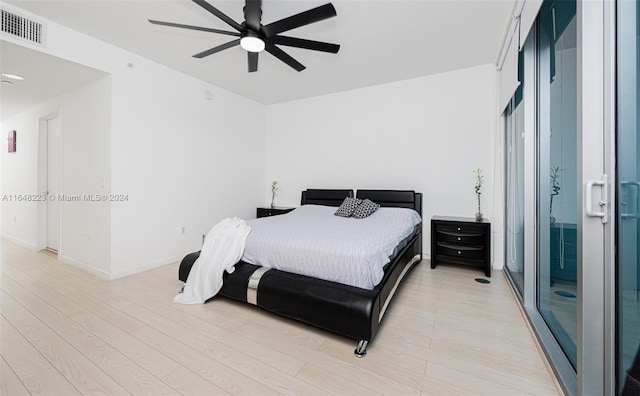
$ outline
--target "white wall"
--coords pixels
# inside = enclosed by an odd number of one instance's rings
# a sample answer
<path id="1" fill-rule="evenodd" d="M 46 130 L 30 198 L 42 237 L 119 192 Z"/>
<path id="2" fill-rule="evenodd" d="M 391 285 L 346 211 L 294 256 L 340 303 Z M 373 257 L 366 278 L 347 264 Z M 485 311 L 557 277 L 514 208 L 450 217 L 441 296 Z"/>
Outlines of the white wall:
<path id="1" fill-rule="evenodd" d="M 79 89 L 65 101 L 60 113 L 62 124 L 61 171 L 61 192 L 70 196 L 80 196 L 84 194 L 110 194 L 111 150 L 111 77 L 106 77 Z M 86 200 L 82 202 L 61 202 L 61 242 L 59 252 L 60 259 L 82 267 L 87 267 L 95 273 L 105 276 L 110 272 L 110 230 L 111 206 L 109 202 Z"/>
<path id="2" fill-rule="evenodd" d="M 38 192 L 38 117 L 58 111 L 61 104 L 57 102 L 43 105 L 2 121 L 0 127 L 4 137 L 8 131 L 16 130 L 16 153 L 8 153 L 5 143 L 1 146 L 0 152 L 2 176 L 2 216 L 1 220 L 3 237 L 30 248 L 36 249 L 37 237 L 38 205 L 34 202 L 19 202 L 14 199 L 14 195 L 33 194 Z"/>
<path id="3" fill-rule="evenodd" d="M 430 237 L 429 220 L 434 215 L 444 215 L 473 217 L 477 210 L 474 169 L 481 167 L 485 176 L 482 198 L 482 212 L 491 220 L 493 208 L 493 186 L 495 109 L 494 82 L 496 68 L 492 65 L 485 65 L 456 71 L 340 93 L 269 106 L 266 115 L 267 134 L 266 181 L 263 202 L 270 202 L 268 183 L 278 179 L 281 190 L 275 202 L 279 205 L 299 206 L 300 191 L 307 188 L 345 188 L 412 189 L 423 193 L 424 253 L 430 255 Z M 501 262 L 493 266 L 502 268 Z"/>
<path id="4" fill-rule="evenodd" d="M 255 217 L 255 207 L 263 203 L 265 179 L 265 126 L 264 106 L 168 68 L 47 20 L 47 47 L 34 49 L 109 73 L 111 77 L 109 156 L 110 175 L 105 182 L 113 194 L 128 194 L 128 202 L 111 202 L 109 237 L 91 234 L 91 238 L 110 239 L 110 266 L 106 277 L 115 278 L 179 260 L 187 253 L 199 249 L 204 233 L 219 220 L 227 216 Z M 214 100 L 205 100 L 203 93 L 206 88 L 212 92 Z M 8 39 L 20 45 L 28 45 L 21 41 Z M 185 234 L 179 233 L 184 226 Z"/>
<path id="5" fill-rule="evenodd" d="M 108 193 L 108 185 L 101 186 L 101 180 L 109 180 L 110 164 L 110 98 L 111 82 L 108 76 L 49 100 L 35 107 L 2 121 L 2 130 L 17 130 L 17 149 L 15 153 L 7 153 L 2 149 L 2 236 L 33 249 L 44 248 L 38 214 L 44 214 L 45 203 L 12 200 L 17 195 L 26 194 L 30 195 L 41 194 L 46 190 L 46 186 L 38 154 L 40 147 L 39 120 L 56 113 L 61 121 L 61 194 L 72 195 L 87 193 Z M 109 273 L 110 257 L 110 205 L 106 203 L 88 202 L 60 202 L 60 244 L 59 253 L 62 260 L 82 267 L 94 273 L 105 276 Z"/>
<path id="6" fill-rule="evenodd" d="M 254 219 L 256 206 L 262 204 L 264 177 L 264 109 L 262 105 L 211 87 L 214 97 L 210 102 L 203 97 L 204 83 L 189 77 L 152 65 L 136 62 L 136 67 L 126 72 L 114 85 L 113 108 L 118 117 L 114 119 L 112 134 L 113 172 L 112 192 L 128 194 L 131 201 L 121 204 L 114 203 L 112 209 L 112 271 L 116 277 L 132 270 L 178 261 L 187 253 L 199 249 L 203 234 L 222 218 L 233 216 Z M 129 92 L 144 93 L 142 98 Z M 180 227 L 185 227 L 186 233 L 180 234 Z"/>

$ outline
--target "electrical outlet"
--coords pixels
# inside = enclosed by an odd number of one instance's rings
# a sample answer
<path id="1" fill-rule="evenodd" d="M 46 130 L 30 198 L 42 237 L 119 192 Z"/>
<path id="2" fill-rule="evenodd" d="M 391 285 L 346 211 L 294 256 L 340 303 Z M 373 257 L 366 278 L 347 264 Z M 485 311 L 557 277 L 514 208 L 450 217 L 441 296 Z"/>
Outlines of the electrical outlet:
<path id="1" fill-rule="evenodd" d="M 15 224 L 17 221 L 17 219 L 15 215 L 13 217 L 13 223 Z"/>
<path id="2" fill-rule="evenodd" d="M 182 226 L 179 231 L 180 231 L 180 234 L 185 234 L 186 232 L 186 227 Z"/>

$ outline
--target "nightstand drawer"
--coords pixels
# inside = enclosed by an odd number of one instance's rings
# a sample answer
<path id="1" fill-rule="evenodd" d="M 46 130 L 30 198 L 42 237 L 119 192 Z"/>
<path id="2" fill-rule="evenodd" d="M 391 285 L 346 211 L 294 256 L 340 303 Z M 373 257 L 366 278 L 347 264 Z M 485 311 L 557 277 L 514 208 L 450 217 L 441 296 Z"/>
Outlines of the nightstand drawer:
<path id="1" fill-rule="evenodd" d="M 455 244 L 472 245 L 484 245 L 484 233 L 480 230 L 476 231 L 472 230 L 464 231 L 450 230 L 451 227 L 443 228 L 445 227 L 437 227 L 437 236 L 436 234 L 437 241 L 446 242 L 451 242 Z"/>
<path id="2" fill-rule="evenodd" d="M 483 246 L 467 246 L 450 244 L 446 243 L 438 242 L 436 255 L 442 255 L 461 258 L 477 260 L 482 260 L 484 257 L 484 250 L 485 250 Z"/>
<path id="3" fill-rule="evenodd" d="M 441 263 L 451 263 L 482 267 L 487 277 L 491 277 L 491 224 L 486 220 L 478 221 L 472 218 L 433 216 L 431 220 L 431 269 L 435 268 Z"/>

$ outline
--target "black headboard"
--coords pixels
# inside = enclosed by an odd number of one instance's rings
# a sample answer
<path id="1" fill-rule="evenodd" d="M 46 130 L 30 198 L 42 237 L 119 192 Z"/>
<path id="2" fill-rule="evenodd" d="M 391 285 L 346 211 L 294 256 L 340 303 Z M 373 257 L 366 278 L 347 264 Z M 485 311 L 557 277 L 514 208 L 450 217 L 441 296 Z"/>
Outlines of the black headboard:
<path id="1" fill-rule="evenodd" d="M 360 199 L 369 199 L 374 202 L 379 204 L 383 207 L 397 207 L 410 208 L 415 210 L 422 215 L 422 194 L 411 190 L 358 190 L 356 196 Z M 301 205 L 312 204 L 330 206 L 340 206 L 345 197 L 354 197 L 354 190 L 340 189 L 308 189 L 302 192 Z"/>
<path id="2" fill-rule="evenodd" d="M 301 205 L 310 204 L 339 207 L 346 197 L 354 197 L 354 191 L 345 189 L 308 189 L 302 192 Z"/>
<path id="3" fill-rule="evenodd" d="M 357 190 L 357 194 L 356 197 L 360 199 L 369 199 L 374 202 L 379 204 L 383 207 L 397 207 L 410 208 L 415 210 L 422 215 L 422 194 L 411 190 Z"/>

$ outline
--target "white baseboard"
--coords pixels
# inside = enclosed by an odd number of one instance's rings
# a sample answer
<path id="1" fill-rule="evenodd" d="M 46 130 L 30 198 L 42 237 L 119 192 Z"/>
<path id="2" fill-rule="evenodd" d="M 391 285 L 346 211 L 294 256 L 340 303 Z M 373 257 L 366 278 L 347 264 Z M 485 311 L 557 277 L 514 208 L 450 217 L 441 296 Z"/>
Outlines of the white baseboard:
<path id="1" fill-rule="evenodd" d="M 109 280 L 113 280 L 143 272 L 163 266 L 181 261 L 184 256 L 177 257 L 169 258 L 146 264 L 133 268 L 120 271 L 110 274 Z M 177 280 L 177 273 L 176 278 Z"/>
<path id="2" fill-rule="evenodd" d="M 31 250 L 37 251 L 39 250 L 35 244 L 14 237 L 3 232 L 2 237 L 2 238 L 21 246 Z"/>
<path id="3" fill-rule="evenodd" d="M 113 273 L 95 267 L 89 264 L 64 255 L 58 255 L 58 260 L 62 262 L 92 274 L 102 279 L 109 280 L 113 280 L 132 275 L 181 261 L 184 256 L 179 256 L 165 259 L 146 264 L 133 268 Z M 21 246 L 30 250 L 37 251 L 41 250 L 36 245 L 4 233 L 2 233 L 1 237 L 6 240 Z"/>
<path id="4" fill-rule="evenodd" d="M 110 280 L 110 275 L 108 272 L 90 265 L 81 261 L 65 256 L 59 254 L 58 260 L 64 263 L 68 264 L 72 266 L 90 273 L 102 279 Z"/>

